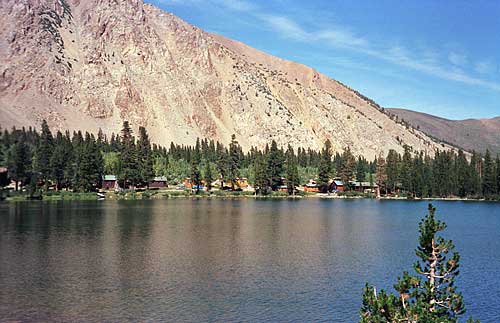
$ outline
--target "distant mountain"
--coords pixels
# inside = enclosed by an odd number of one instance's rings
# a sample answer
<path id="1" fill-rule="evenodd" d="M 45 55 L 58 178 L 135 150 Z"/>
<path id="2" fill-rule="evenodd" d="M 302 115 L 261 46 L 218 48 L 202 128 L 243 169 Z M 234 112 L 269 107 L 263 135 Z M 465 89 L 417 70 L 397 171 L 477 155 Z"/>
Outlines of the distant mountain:
<path id="1" fill-rule="evenodd" d="M 402 109 L 390 108 L 392 109 L 384 109 L 389 113 L 398 116 L 399 120 L 403 119 L 408 122 L 413 126 L 438 139 L 457 146 L 466 150 L 470 151 L 474 150 L 483 153 L 488 149 L 494 153 L 500 153 L 500 117 L 489 119 L 450 120 L 428 114 Z"/>
<path id="2" fill-rule="evenodd" d="M 100 127 L 106 133 L 119 132 L 123 120 L 128 120 L 134 127 L 145 126 L 156 143 L 167 145 L 172 141 L 181 144 L 193 144 L 198 136 L 228 143 L 233 132 L 245 150 L 255 146 L 261 148 L 274 139 L 281 146 L 320 148 L 326 139 L 330 139 L 335 150 L 340 152 L 348 146 L 356 154 L 372 158 L 391 149 L 402 152 L 404 145 L 433 154 L 436 149 L 447 149 L 423 133 L 395 122 L 374 102 L 339 82 L 331 79 L 306 66 L 277 58 L 221 36 L 208 33 L 187 23 L 171 14 L 137 0 L 1 0 L 0 6 L 0 127 L 38 126 L 43 118 L 55 129 L 78 129 L 96 132 Z"/>

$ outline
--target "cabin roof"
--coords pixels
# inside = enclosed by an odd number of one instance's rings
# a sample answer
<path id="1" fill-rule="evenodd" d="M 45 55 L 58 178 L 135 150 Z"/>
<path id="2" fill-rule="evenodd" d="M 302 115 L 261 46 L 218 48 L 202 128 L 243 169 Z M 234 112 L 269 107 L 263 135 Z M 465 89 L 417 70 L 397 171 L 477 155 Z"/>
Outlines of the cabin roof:
<path id="1" fill-rule="evenodd" d="M 156 176 L 158 177 L 154 177 L 153 181 L 156 182 L 167 182 L 167 178 L 164 176 Z"/>
<path id="2" fill-rule="evenodd" d="M 370 184 L 370 182 L 361 182 L 357 181 L 355 182 L 351 182 L 351 186 L 352 185 L 355 187 L 377 187 L 377 184 L 374 183 Z"/>
<path id="3" fill-rule="evenodd" d="M 104 181 L 116 181 L 117 179 L 116 175 L 104 175 L 103 178 Z"/>

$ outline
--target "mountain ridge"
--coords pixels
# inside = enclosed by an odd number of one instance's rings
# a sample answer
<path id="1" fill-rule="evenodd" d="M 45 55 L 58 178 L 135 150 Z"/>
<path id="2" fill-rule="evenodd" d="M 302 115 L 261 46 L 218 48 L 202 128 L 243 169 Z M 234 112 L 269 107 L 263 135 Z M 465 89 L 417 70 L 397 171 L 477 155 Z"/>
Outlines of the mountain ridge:
<path id="1" fill-rule="evenodd" d="M 0 11 L 5 18 L 0 23 L 0 89 L 1 126 L 5 127 L 18 126 L 37 126 L 43 118 L 55 129 L 78 129 L 96 132 L 100 127 L 105 133 L 118 132 L 124 119 L 136 127 L 147 126 L 154 141 L 165 145 L 172 141 L 181 144 L 193 144 L 197 136 L 227 142 L 234 132 L 245 150 L 253 146 L 261 148 L 274 139 L 279 145 L 320 149 L 326 139 L 330 139 L 335 150 L 340 152 L 348 146 L 355 154 L 371 158 L 390 149 L 402 152 L 405 144 L 432 155 L 438 149 L 453 149 L 435 141 L 423 133 L 395 122 L 375 103 L 361 94 L 307 66 L 272 56 L 234 40 L 204 31 L 171 14 L 140 0 L 127 0 L 119 3 L 111 0 L 57 0 L 5 0 L 0 5 Z"/>
<path id="2" fill-rule="evenodd" d="M 417 127 L 428 134 L 436 138 L 471 152 L 473 150 L 483 153 L 488 149 L 494 153 L 500 153 L 500 116 L 492 118 L 483 118 L 477 119 L 471 118 L 460 120 L 452 120 L 426 113 L 400 108 L 387 108 L 386 111 L 410 123 L 413 127 Z"/>

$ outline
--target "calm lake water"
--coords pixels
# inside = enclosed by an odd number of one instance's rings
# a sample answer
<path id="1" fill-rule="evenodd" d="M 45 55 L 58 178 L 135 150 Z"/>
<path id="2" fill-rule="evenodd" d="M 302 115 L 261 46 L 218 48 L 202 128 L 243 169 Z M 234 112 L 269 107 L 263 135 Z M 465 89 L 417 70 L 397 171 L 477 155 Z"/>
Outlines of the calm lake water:
<path id="1" fill-rule="evenodd" d="M 36 202 L 0 204 L 0 322 L 252 322 L 357 322 L 362 288 L 366 281 L 391 290 L 396 278 L 403 270 L 412 268 L 418 233 L 417 226 L 421 217 L 426 214 L 427 202 L 353 200 L 355 201 L 309 199 L 300 201 L 179 199 L 162 201 L 113 201 L 40 203 Z M 458 285 L 465 298 L 469 313 L 484 322 L 500 322 L 500 204 L 472 202 L 435 202 L 439 217 L 448 223 L 447 236 L 453 238 L 462 258 L 461 278 Z"/>

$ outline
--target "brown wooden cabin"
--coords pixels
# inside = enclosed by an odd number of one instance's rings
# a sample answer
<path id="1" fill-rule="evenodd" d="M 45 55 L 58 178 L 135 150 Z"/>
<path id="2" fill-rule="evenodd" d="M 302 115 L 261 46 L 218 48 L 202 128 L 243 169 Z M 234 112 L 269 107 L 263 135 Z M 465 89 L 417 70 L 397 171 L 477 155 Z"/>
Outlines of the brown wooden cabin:
<path id="1" fill-rule="evenodd" d="M 319 186 L 318 188 L 317 182 L 313 180 L 309 180 L 309 182 L 305 185 L 304 186 L 304 192 L 315 193 L 319 193 L 320 191 Z"/>
<path id="2" fill-rule="evenodd" d="M 117 178 L 115 175 L 104 175 L 102 179 L 102 189 L 107 190 L 109 190 L 114 189 L 118 187 L 118 183 Z"/>
<path id="3" fill-rule="evenodd" d="M 374 183 L 372 184 L 369 183 L 371 182 L 351 182 L 351 185 L 355 191 L 360 192 L 364 192 L 366 193 L 373 192 L 377 189 L 378 185 Z"/>
<path id="4" fill-rule="evenodd" d="M 164 188 L 168 187 L 167 180 L 168 179 L 164 176 L 156 176 L 158 177 L 154 177 L 152 181 L 149 184 L 149 188 Z"/>
<path id="5" fill-rule="evenodd" d="M 344 184 L 341 180 L 335 179 L 329 184 L 329 186 L 328 190 L 331 192 L 343 192 L 344 190 Z"/>

